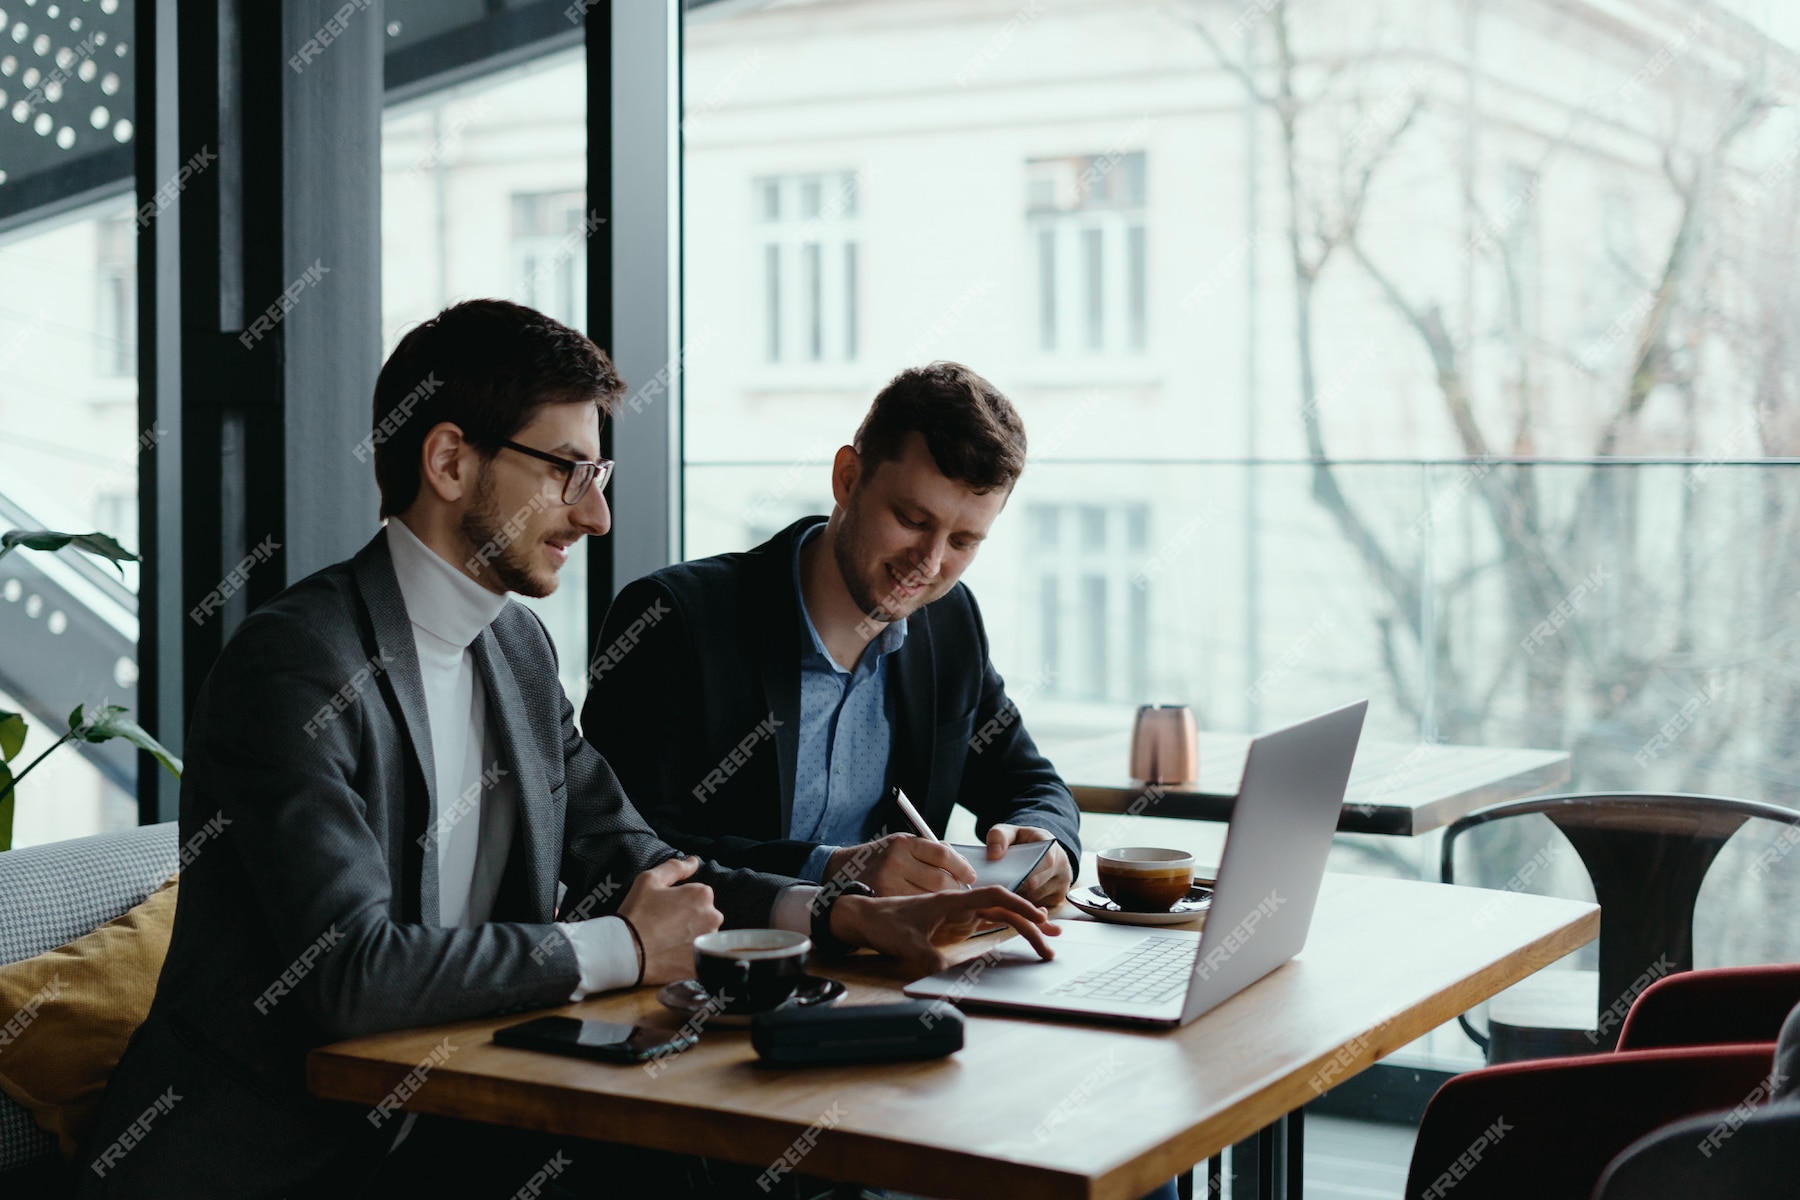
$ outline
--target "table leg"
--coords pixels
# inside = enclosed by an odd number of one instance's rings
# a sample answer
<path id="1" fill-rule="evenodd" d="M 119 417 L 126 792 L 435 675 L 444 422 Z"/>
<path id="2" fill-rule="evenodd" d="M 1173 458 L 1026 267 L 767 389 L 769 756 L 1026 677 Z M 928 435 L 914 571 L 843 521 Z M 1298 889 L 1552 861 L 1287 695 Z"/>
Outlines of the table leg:
<path id="1" fill-rule="evenodd" d="M 1221 1153 L 1212 1157 L 1179 1177 L 1177 1183 L 1178 1200 L 1221 1200 L 1224 1195 L 1223 1165 L 1225 1156 Z M 1205 1184 L 1202 1192 L 1198 1173 L 1203 1165 L 1205 1169 Z"/>
<path id="2" fill-rule="evenodd" d="M 1297 1109 L 1260 1130 L 1251 1138 L 1232 1147 L 1231 1200 L 1303 1200 L 1303 1109 Z"/>
<path id="3" fill-rule="evenodd" d="M 1551 816 L 1577 851 L 1589 873 L 1601 911 L 1599 942 L 1599 1013 L 1618 1006 L 1599 1031 L 1597 1051 L 1614 1050 L 1623 1026 L 1623 1015 L 1637 995 L 1634 986 L 1647 972 L 1651 980 L 1672 972 L 1693 969 L 1693 918 L 1698 892 L 1717 854 L 1746 818 L 1734 815 L 1715 820 L 1712 829 L 1672 833 L 1601 826 L 1597 828 Z"/>

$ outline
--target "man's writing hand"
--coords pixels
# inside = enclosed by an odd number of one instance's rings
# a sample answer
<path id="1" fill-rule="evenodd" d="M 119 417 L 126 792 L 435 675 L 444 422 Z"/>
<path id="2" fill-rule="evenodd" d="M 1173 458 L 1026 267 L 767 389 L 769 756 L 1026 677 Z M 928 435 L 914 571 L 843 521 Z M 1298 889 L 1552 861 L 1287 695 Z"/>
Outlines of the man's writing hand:
<path id="1" fill-rule="evenodd" d="M 829 857 L 825 875 L 827 883 L 841 876 L 863 882 L 879 896 L 902 896 L 964 890 L 975 882 L 975 871 L 952 846 L 906 833 L 894 833 L 867 843 L 838 849 Z"/>

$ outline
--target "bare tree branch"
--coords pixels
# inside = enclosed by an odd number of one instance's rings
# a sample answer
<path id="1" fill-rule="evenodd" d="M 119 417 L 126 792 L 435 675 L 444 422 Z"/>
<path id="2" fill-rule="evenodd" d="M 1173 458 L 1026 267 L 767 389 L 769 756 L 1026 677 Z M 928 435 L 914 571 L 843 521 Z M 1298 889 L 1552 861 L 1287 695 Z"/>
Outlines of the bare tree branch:
<path id="1" fill-rule="evenodd" d="M 1191 22 L 1191 26 L 1213 54 L 1219 65 L 1237 77 L 1253 100 L 1260 105 L 1272 106 L 1275 101 L 1261 91 L 1248 65 L 1227 54 L 1202 19 L 1197 17 Z"/>

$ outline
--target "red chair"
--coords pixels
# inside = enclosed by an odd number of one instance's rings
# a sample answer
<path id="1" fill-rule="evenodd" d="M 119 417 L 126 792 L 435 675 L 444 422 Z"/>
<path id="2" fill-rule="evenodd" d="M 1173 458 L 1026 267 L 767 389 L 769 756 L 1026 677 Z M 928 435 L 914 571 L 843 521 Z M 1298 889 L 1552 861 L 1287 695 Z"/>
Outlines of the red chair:
<path id="1" fill-rule="evenodd" d="M 1664 977 L 1645 990 L 1630 1010 L 1620 1033 L 1619 1050 L 1641 1050 L 1777 1040 L 1788 1016 L 1800 1000 L 1800 963 L 1705 969 Z"/>
<path id="2" fill-rule="evenodd" d="M 1607 1169 L 1628 1148 L 1651 1155 L 1666 1153 L 1655 1140 L 1633 1146 L 1675 1122 L 1708 1123 L 1690 1144 L 1694 1172 L 1704 1175 L 1710 1160 L 1694 1147 L 1731 1109 L 1768 1099 L 1771 1070 L 1783 1019 L 1800 1004 L 1800 964 L 1696 971 L 1664 978 L 1645 990 L 1629 1012 L 1617 1051 L 1598 1055 L 1503 1064 L 1450 1079 L 1434 1096 L 1420 1125 L 1405 1194 L 1410 1198 L 1438 1200 L 1454 1192 L 1455 1200 L 1510 1200 L 1525 1195 L 1537 1200 L 1588 1200 Z M 1636 1200 L 1653 1195 L 1738 1195 L 1708 1186 L 1682 1193 L 1620 1190 L 1605 1200 Z M 1780 1135 L 1759 1125 L 1739 1145 L 1761 1147 Z M 1621 1165 L 1620 1189 L 1642 1186 L 1645 1173 Z M 1790 1169 L 1781 1179 L 1787 1195 L 1800 1194 L 1800 1176 Z M 1741 1165 L 1749 1154 L 1719 1155 L 1721 1174 L 1727 1161 Z"/>
<path id="3" fill-rule="evenodd" d="M 1737 1200 L 1787 1200 L 1800 1191 L 1800 1096 L 1794 1089 L 1800 1073 L 1800 1007 L 1794 1008 L 1783 1024 L 1770 1077 L 1762 1088 L 1747 1095 L 1737 1106 L 1666 1125 L 1631 1144 L 1612 1161 L 1595 1191 L 1595 1200 L 1671 1200 L 1676 1197 L 1721 1196 Z M 1753 979 L 1741 993 L 1746 1023 L 1764 1019 L 1780 997 L 1780 970 L 1766 973 L 1771 986 L 1764 990 Z M 1678 1015 L 1674 1009 L 1660 1017 Z"/>

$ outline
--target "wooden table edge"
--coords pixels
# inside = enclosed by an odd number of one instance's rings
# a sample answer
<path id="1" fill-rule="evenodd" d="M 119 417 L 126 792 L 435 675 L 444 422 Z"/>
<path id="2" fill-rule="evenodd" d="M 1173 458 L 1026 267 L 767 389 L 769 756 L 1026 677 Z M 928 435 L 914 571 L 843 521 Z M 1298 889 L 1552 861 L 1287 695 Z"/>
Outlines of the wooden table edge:
<path id="1" fill-rule="evenodd" d="M 1006 1158 L 941 1148 L 924 1157 L 911 1142 L 866 1131 L 823 1130 L 798 1169 L 804 1173 L 943 1197 L 1021 1194 L 1024 1188 L 1051 1200 L 1130 1200 L 1255 1133 L 1280 1114 L 1299 1109 L 1329 1089 L 1316 1081 L 1345 1054 L 1341 1049 L 1248 1086 L 1215 1117 L 1091 1176 Z M 598 1141 L 596 1129 L 631 1133 L 631 1145 L 769 1167 L 812 1128 L 788 1118 L 762 1117 L 645 1097 L 581 1092 L 578 1120 L 572 1104 L 531 1095 L 547 1085 L 457 1072 L 451 1058 L 433 1072 L 460 1076 L 461 1087 L 448 1093 L 423 1087 L 401 1106 L 406 1110 Z M 1340 1084 L 1396 1050 L 1530 974 L 1562 958 L 1598 936 L 1601 911 L 1596 904 L 1579 916 L 1352 1038 L 1353 1052 L 1327 1083 Z M 361 1056 L 341 1044 L 311 1050 L 306 1065 L 308 1092 L 344 1103 L 374 1103 L 389 1095 L 410 1071 L 405 1065 Z M 484 1039 L 492 1018 L 470 1023 L 472 1033 Z M 578 1013 L 579 1004 L 546 1011 Z"/>
<path id="2" fill-rule="evenodd" d="M 711 1157 L 770 1170 L 832 1111 L 828 1109 L 810 1125 L 646 1097 L 579 1092 L 579 1106 L 532 1095 L 546 1084 L 458 1073 L 448 1060 L 432 1073 L 459 1077 L 460 1087 L 452 1092 L 422 1088 L 400 1106 L 403 1110 L 586 1140 L 619 1141 L 598 1136 L 596 1130 L 631 1133 L 630 1145 L 681 1154 Z M 878 1175 L 881 1185 L 940 1197 L 1006 1195 L 1025 1190 L 1055 1200 L 1096 1200 L 1090 1176 L 1017 1160 L 940 1148 L 923 1157 L 914 1143 L 868 1131 L 841 1131 L 825 1127 L 794 1169 L 797 1173 L 865 1184 Z M 410 1068 L 325 1046 L 309 1052 L 306 1069 L 308 1092 L 348 1105 L 386 1098 L 408 1073 Z M 547 1012 L 573 1012 L 577 1005 Z"/>
<path id="3" fill-rule="evenodd" d="M 1491 803 L 1535 795 L 1567 781 L 1571 776 L 1571 755 L 1561 751 L 1542 751 L 1547 760 L 1509 776 L 1505 782 L 1472 789 L 1419 806 L 1388 804 L 1359 804 L 1346 800 L 1339 818 L 1338 833 L 1415 837 L 1447 826 L 1459 817 Z M 1067 783 L 1080 813 L 1112 816 L 1135 815 L 1222 823 L 1229 821 L 1236 798 L 1235 793 L 1189 790 L 1186 785 L 1155 785 L 1161 789 L 1153 802 L 1145 802 L 1151 785 L 1129 786 Z M 1472 794 L 1482 798 L 1471 804 L 1465 799 Z"/>

